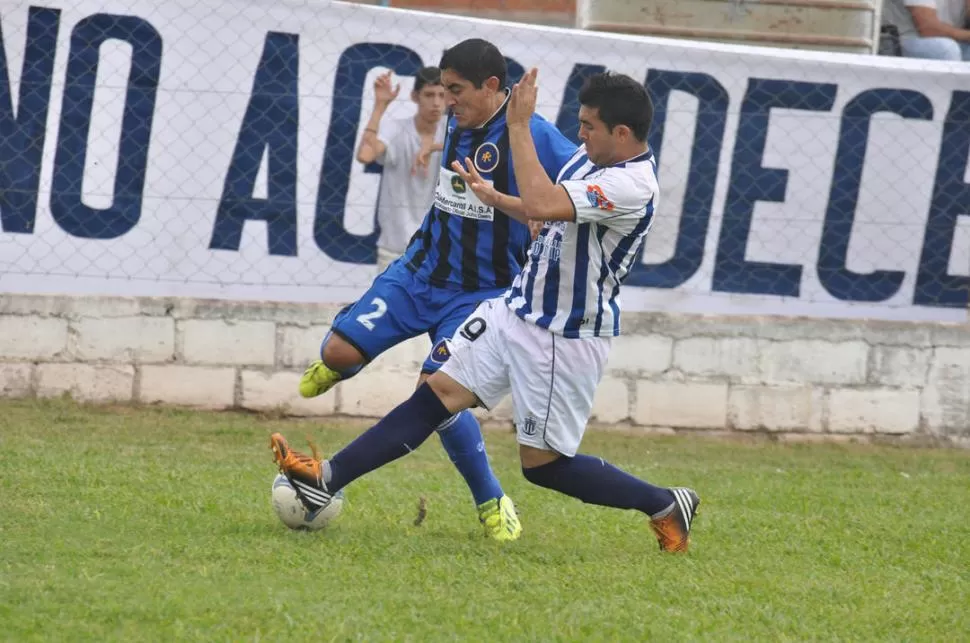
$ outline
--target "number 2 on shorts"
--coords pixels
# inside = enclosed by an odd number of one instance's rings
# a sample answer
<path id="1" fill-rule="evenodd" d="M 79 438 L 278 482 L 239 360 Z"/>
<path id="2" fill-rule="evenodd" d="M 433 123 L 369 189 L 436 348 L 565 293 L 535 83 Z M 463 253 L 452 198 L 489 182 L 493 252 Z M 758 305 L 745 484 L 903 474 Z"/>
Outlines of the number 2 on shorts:
<path id="1" fill-rule="evenodd" d="M 371 302 L 371 304 L 375 309 L 371 312 L 359 315 L 356 320 L 368 330 L 373 331 L 375 327 L 374 321 L 382 317 L 387 312 L 387 306 L 384 300 L 376 296 Z"/>

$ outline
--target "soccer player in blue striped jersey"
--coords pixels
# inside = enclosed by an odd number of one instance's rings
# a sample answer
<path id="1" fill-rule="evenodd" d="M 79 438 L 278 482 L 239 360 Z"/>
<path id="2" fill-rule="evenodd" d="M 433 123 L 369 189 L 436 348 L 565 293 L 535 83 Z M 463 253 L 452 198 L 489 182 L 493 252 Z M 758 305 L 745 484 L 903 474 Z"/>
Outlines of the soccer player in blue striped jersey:
<path id="1" fill-rule="evenodd" d="M 282 435 L 274 434 L 272 444 L 277 463 L 324 506 L 334 493 L 362 475 L 417 448 L 444 417 L 480 404 L 490 409 L 511 392 L 515 404 L 517 437 L 523 474 L 531 482 L 593 504 L 644 512 L 663 552 L 687 552 L 699 498 L 691 488 L 655 486 L 618 469 L 602 459 L 577 453 L 592 407 L 595 390 L 605 368 L 611 338 L 620 333 L 619 291 L 651 224 L 659 197 L 655 161 L 646 143 L 653 109 L 644 87 L 628 76 L 607 73 L 591 77 L 580 92 L 580 137 L 584 145 L 561 171 L 555 185 L 543 172 L 528 123 L 535 106 L 537 70 L 531 70 L 513 90 L 507 115 L 512 157 L 521 198 L 497 192 L 468 160 L 452 166 L 482 202 L 525 214 L 524 219 L 545 221 L 526 263 L 506 295 L 482 303 L 446 346 L 450 358 L 413 396 L 328 461 L 322 462 L 289 450 Z"/>
<path id="2" fill-rule="evenodd" d="M 379 275 L 365 294 L 337 316 L 321 347 L 321 359 L 312 362 L 300 380 L 300 392 L 305 398 L 320 395 L 339 382 L 357 374 L 365 365 L 392 346 L 427 332 L 434 345 L 421 370 L 419 385 L 447 361 L 447 341 L 482 301 L 501 295 L 523 267 L 531 238 L 520 201 L 511 202 L 499 208 L 482 202 L 450 164 L 469 157 L 481 176 L 499 191 L 518 194 L 510 153 L 506 113 L 510 91 L 506 87 L 506 61 L 495 45 L 480 39 L 469 39 L 445 51 L 439 66 L 450 113 L 433 205 L 403 256 Z M 506 496 L 490 467 L 478 421 L 467 410 L 458 410 L 436 426 L 444 448 L 470 488 L 486 536 L 496 540 L 514 540 L 522 532 L 512 501 Z M 545 119 L 533 114 L 528 125 L 536 143 L 543 174 L 553 179 L 577 147 Z"/>

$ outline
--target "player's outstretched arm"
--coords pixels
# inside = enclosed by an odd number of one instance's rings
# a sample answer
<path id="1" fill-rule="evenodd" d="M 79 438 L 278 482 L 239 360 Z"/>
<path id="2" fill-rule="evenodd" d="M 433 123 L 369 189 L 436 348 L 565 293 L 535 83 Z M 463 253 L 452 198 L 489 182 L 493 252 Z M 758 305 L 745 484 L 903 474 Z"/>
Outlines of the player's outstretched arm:
<path id="1" fill-rule="evenodd" d="M 378 138 L 378 133 L 381 120 L 391 102 L 396 98 L 400 90 L 400 84 L 392 88 L 391 83 L 391 70 L 377 77 L 374 84 L 375 96 L 375 106 L 367 123 L 360 143 L 357 150 L 356 157 L 357 161 L 365 164 L 373 162 L 383 156 L 386 150 L 386 144 Z"/>
<path id="2" fill-rule="evenodd" d="M 541 165 L 531 133 L 530 122 L 535 109 L 537 89 L 537 69 L 533 68 L 513 87 L 506 116 L 510 137 L 510 145 L 515 177 L 527 219 L 539 221 L 572 221 L 576 217 L 572 201 L 566 191 L 552 182 Z"/>
<path id="3" fill-rule="evenodd" d="M 452 163 L 452 168 L 462 179 L 483 204 L 490 206 L 502 211 L 518 221 L 528 224 L 529 220 L 525 214 L 525 209 L 520 198 L 503 193 L 495 189 L 493 185 L 481 177 L 470 158 L 466 157 L 464 166 L 457 160 Z"/>

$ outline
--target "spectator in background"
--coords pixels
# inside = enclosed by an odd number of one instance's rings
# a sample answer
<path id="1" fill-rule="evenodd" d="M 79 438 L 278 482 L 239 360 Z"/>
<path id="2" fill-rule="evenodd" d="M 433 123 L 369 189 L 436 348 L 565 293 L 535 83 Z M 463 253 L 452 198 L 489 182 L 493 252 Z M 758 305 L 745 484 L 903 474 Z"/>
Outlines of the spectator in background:
<path id="1" fill-rule="evenodd" d="M 970 29 L 966 28 L 966 24 L 970 0 L 884 0 L 882 23 L 896 26 L 899 33 L 901 50 L 905 57 L 955 61 L 970 61 Z"/>
<path id="2" fill-rule="evenodd" d="M 415 116 L 392 121 L 382 134 L 379 130 L 382 117 L 399 92 L 400 84 L 392 88 L 390 71 L 379 76 L 374 83 L 375 105 L 357 150 L 356 159 L 365 164 L 375 162 L 383 166 L 383 176 L 379 195 L 377 219 L 381 229 L 377 244 L 377 271 L 382 272 L 404 252 L 411 237 L 420 226 L 433 202 L 444 135 L 445 90 L 441 84 L 440 70 L 436 67 L 425 67 L 417 72 L 411 98 L 418 106 Z"/>

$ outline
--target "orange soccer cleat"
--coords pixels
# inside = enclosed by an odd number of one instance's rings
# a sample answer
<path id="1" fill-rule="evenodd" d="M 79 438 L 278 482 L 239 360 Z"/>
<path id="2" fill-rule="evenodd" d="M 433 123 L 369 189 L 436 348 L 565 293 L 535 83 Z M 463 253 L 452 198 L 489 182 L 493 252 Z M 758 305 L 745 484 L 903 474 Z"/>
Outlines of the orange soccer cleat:
<path id="1" fill-rule="evenodd" d="M 304 505 L 311 510 L 327 506 L 331 501 L 333 494 L 328 490 L 323 478 L 323 464 L 319 456 L 318 450 L 315 444 L 310 442 L 313 456 L 306 455 L 289 448 L 286 440 L 280 433 L 272 433 L 270 443 L 274 459 L 281 473 L 286 476 Z"/>
<path id="2" fill-rule="evenodd" d="M 663 514 L 652 518 L 650 524 L 659 542 L 661 551 L 681 553 L 687 552 L 690 542 L 690 530 L 700 502 L 698 495 L 691 489 L 675 487 L 671 489 L 675 498 L 673 505 Z"/>

